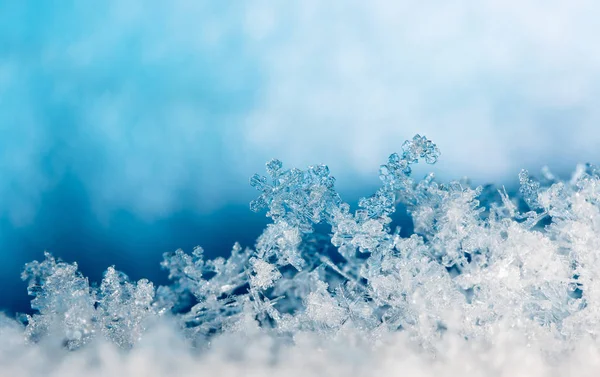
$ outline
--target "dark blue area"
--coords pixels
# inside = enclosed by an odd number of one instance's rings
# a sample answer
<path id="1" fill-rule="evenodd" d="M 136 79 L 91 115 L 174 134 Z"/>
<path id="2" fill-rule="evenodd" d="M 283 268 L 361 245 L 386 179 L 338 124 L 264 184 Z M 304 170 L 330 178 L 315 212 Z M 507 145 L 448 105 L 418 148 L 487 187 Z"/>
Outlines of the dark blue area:
<path id="1" fill-rule="evenodd" d="M 86 192 L 74 176 L 68 176 L 51 192 L 44 196 L 35 222 L 30 226 L 15 229 L 8 221 L 2 221 L 0 232 L 2 242 L 0 283 L 3 288 L 0 297 L 0 308 L 10 313 L 30 311 L 26 285 L 19 277 L 24 264 L 35 259 L 42 260 L 44 249 L 69 262 L 77 262 L 83 274 L 96 282 L 100 280 L 105 269 L 109 266 L 114 265 L 133 279 L 148 278 L 156 284 L 167 284 L 167 274 L 159 266 L 163 253 L 181 248 L 189 252 L 197 245 L 204 247 L 207 258 L 227 255 L 236 241 L 251 248 L 267 223 L 266 215 L 251 212 L 247 206 L 230 205 L 210 214 L 200 214 L 189 211 L 178 211 L 158 221 L 148 222 L 134 214 L 124 211 L 113 213 L 108 224 L 99 221 L 92 210 Z"/>

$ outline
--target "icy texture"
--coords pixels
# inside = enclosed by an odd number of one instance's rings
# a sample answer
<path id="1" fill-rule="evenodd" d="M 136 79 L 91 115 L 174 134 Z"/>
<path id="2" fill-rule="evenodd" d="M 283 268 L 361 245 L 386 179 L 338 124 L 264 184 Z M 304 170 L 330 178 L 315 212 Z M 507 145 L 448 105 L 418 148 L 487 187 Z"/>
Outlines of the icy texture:
<path id="1" fill-rule="evenodd" d="M 599 364 L 600 291 L 600 173 L 593 165 L 580 165 L 570 181 L 560 181 L 546 168 L 539 182 L 526 171 L 519 173 L 519 197 L 511 198 L 504 188 L 471 187 L 466 180 L 440 184 L 431 173 L 418 182 L 411 177 L 412 165 L 419 162 L 435 163 L 441 154 L 435 144 L 419 135 L 403 144 L 401 155 L 394 153 L 380 169 L 381 187 L 371 196 L 360 199 L 358 208 L 353 212 L 334 190 L 335 180 L 325 165 L 310 166 L 307 170 L 287 169 L 276 159 L 266 165 L 268 177 L 254 174 L 249 183 L 261 193 L 251 204 L 252 211 L 264 210 L 272 220 L 252 249 L 235 244 L 229 257 L 206 260 L 199 246 L 190 255 L 180 250 L 165 254 L 162 267 L 168 271 L 172 285 L 156 289 L 145 279 L 134 284 L 111 266 L 98 287 L 91 286 L 77 270 L 77 265 L 58 261 L 46 253 L 45 261 L 28 263 L 22 277 L 28 281 L 34 315 L 23 318 L 24 331 L 18 323 L 5 318 L 0 330 L 12 333 L 24 332 L 27 345 L 59 344 L 67 350 L 88 349 L 91 344 L 107 342 L 133 352 L 146 334 L 154 334 L 167 322 L 187 339 L 206 359 L 257 363 L 257 373 L 293 373 L 293 365 L 336 365 L 331 374 L 359 372 L 375 374 L 401 368 L 420 368 L 432 375 L 463 373 L 470 375 L 501 375 L 502 371 L 550 376 L 551 367 L 569 374 L 571 366 L 585 363 L 590 371 Z M 414 222 L 414 234 L 402 238 L 398 230 L 391 227 L 391 216 L 401 202 Z M 329 235 L 315 228 L 319 223 L 331 228 Z M 455 359 L 468 354 L 471 361 L 463 363 Z"/>
<path id="2" fill-rule="evenodd" d="M 91 288 L 87 280 L 77 270 L 77 263 L 71 264 L 56 261 L 50 254 L 46 253 L 44 262 L 35 261 L 26 265 L 22 277 L 29 281 L 28 293 L 34 297 L 31 307 L 40 313 L 23 318 L 27 323 L 25 330 L 26 337 L 31 341 L 36 342 L 42 341 L 46 338 L 60 342 L 67 348 L 71 350 L 77 349 L 91 340 L 100 332 L 120 347 L 129 348 L 138 340 L 144 330 L 145 322 L 150 318 L 158 314 L 152 305 L 155 292 L 153 284 L 144 279 L 140 280 L 137 284 L 129 282 L 127 276 L 111 267 L 106 272 L 99 288 Z"/>

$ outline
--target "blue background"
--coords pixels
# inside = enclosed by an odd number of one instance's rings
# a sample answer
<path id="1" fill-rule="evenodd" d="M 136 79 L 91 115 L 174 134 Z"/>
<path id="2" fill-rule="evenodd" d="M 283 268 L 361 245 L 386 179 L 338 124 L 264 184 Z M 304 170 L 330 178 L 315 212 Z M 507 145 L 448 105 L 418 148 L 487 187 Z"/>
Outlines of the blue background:
<path id="1" fill-rule="evenodd" d="M 19 276 L 23 263 L 41 257 L 43 249 L 79 264 L 83 272 L 96 282 L 105 268 L 113 264 L 134 278 L 147 277 L 161 284 L 167 281 L 158 264 L 163 252 L 202 245 L 209 256 L 227 254 L 236 240 L 249 247 L 267 222 L 263 214 L 250 213 L 247 203 L 255 196 L 247 177 L 264 169 L 264 161 L 277 156 L 288 166 L 328 163 L 343 197 L 351 203 L 376 189 L 378 165 L 417 132 L 434 140 L 443 152 L 438 165 L 416 169 L 417 176 L 432 168 L 443 180 L 469 176 L 477 183 L 494 182 L 514 187 L 520 167 L 536 171 L 546 164 L 566 178 L 578 162 L 599 162 L 600 48 L 596 40 L 600 28 L 596 19 L 600 6 L 592 1 L 479 1 L 330 1 L 253 1 L 233 4 L 205 1 L 61 1 L 49 2 L 0 0 L 0 287 L 0 307 L 12 312 L 28 310 L 28 297 Z"/>

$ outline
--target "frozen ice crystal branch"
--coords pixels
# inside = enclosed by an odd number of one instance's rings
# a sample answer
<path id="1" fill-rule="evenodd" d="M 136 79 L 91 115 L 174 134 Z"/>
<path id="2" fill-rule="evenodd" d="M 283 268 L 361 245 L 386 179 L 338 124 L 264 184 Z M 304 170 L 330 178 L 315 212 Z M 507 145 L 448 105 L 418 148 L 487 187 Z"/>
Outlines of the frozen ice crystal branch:
<path id="1" fill-rule="evenodd" d="M 235 244 L 228 258 L 205 259 L 203 249 L 197 246 L 190 255 L 180 250 L 165 254 L 162 264 L 173 283 L 156 288 L 144 278 L 136 283 L 110 266 L 99 286 L 90 285 L 73 264 L 57 261 L 47 253 L 45 261 L 28 263 L 23 274 L 36 313 L 18 322 L 0 318 L 0 333 L 23 334 L 27 348 L 51 344 L 70 350 L 91 349 L 104 341 L 131 352 L 165 321 L 175 327 L 202 354 L 241 360 L 260 357 L 264 365 L 279 366 L 299 355 L 314 357 L 313 349 L 327 350 L 327 357 L 336 360 L 336 349 L 358 353 L 364 365 L 387 365 L 389 351 L 399 347 L 421 359 L 453 365 L 452 355 L 473 355 L 474 362 L 461 372 L 495 373 L 503 367 L 485 360 L 515 360 L 536 365 L 542 376 L 547 364 L 568 369 L 570 359 L 590 363 L 600 361 L 600 253 L 600 172 L 592 165 L 580 165 L 570 181 L 561 181 L 545 168 L 539 181 L 526 171 L 520 172 L 518 196 L 510 197 L 504 188 L 471 187 L 468 181 L 438 182 L 431 173 L 420 180 L 412 178 L 412 166 L 418 162 L 435 163 L 441 155 L 436 145 L 419 134 L 402 145 L 402 153 L 393 153 L 380 168 L 381 186 L 373 195 L 360 199 L 356 211 L 335 192 L 335 180 L 326 165 L 314 165 L 305 170 L 284 168 L 278 159 L 266 163 L 267 176 L 254 175 L 249 182 L 260 194 L 249 206 L 255 211 L 265 210 L 272 221 L 250 249 Z M 391 225 L 392 215 L 400 203 L 409 210 L 415 233 L 403 238 Z M 582 349 L 590 356 L 582 359 L 577 352 Z M 426 367 L 434 375 L 436 366 Z"/>
<path id="2" fill-rule="evenodd" d="M 101 333 L 121 347 L 129 348 L 138 340 L 144 330 L 147 320 L 158 314 L 153 306 L 155 292 L 153 284 L 144 279 L 136 283 L 129 282 L 127 276 L 111 267 L 106 272 L 99 288 L 92 288 L 84 277 L 77 270 L 77 263 L 71 264 L 55 260 L 50 254 L 46 253 L 44 262 L 35 261 L 26 265 L 22 277 L 29 281 L 28 290 L 29 294 L 35 297 L 32 301 L 32 307 L 39 313 L 24 318 L 26 323 L 25 334 L 30 341 L 37 342 L 47 338 L 53 341 L 61 341 L 66 348 L 74 350 L 88 343 L 97 333 Z"/>

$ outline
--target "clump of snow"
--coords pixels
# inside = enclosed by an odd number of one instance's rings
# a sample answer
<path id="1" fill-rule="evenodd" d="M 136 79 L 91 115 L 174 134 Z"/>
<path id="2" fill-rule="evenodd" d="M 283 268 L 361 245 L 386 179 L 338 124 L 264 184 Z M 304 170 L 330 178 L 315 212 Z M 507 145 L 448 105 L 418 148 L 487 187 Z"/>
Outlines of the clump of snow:
<path id="1" fill-rule="evenodd" d="M 515 376 L 594 375 L 600 366 L 600 170 L 591 165 L 581 165 L 570 181 L 559 181 L 546 169 L 538 182 L 527 171 L 521 171 L 519 196 L 511 199 L 503 188 L 495 191 L 471 186 L 466 181 L 441 183 L 431 174 L 420 180 L 413 179 L 411 165 L 423 161 L 434 164 L 441 155 L 435 144 L 418 134 L 379 168 L 382 186 L 376 193 L 359 201 L 359 207 L 354 213 L 335 191 L 335 181 L 326 165 L 311 166 L 307 170 L 285 169 L 278 159 L 267 163 L 267 177 L 256 174 L 249 181 L 261 194 L 250 206 L 255 212 L 264 209 L 273 221 L 258 239 L 254 249 L 234 245 L 230 258 L 205 259 L 200 246 L 190 255 L 180 250 L 165 254 L 163 264 L 173 284 L 155 289 L 148 280 L 132 282 L 122 273 L 110 267 L 99 286 L 90 285 L 73 264 L 57 261 L 47 253 L 45 261 L 26 264 L 24 275 L 36 314 L 15 320 L 0 316 L 0 373 L 15 375 L 112 375 L 192 375 L 217 372 L 222 375 L 375 375 L 396 374 L 422 376 Z M 390 216 L 402 202 L 414 221 L 414 234 L 402 238 L 397 228 L 392 230 Z M 316 224 L 328 224 L 332 231 L 328 236 L 314 230 Z"/>

